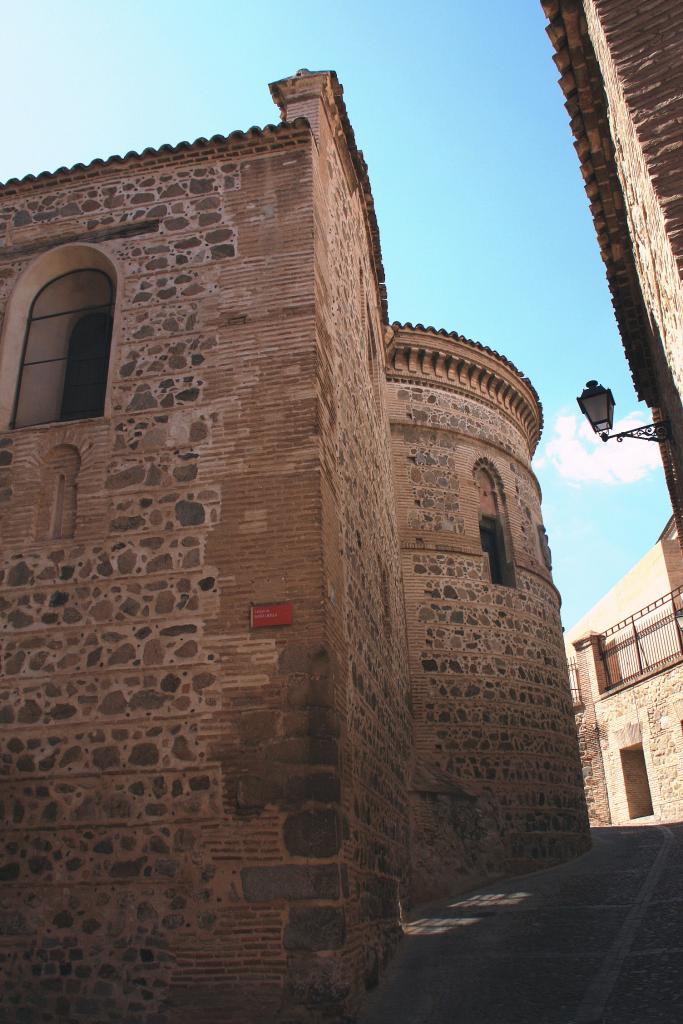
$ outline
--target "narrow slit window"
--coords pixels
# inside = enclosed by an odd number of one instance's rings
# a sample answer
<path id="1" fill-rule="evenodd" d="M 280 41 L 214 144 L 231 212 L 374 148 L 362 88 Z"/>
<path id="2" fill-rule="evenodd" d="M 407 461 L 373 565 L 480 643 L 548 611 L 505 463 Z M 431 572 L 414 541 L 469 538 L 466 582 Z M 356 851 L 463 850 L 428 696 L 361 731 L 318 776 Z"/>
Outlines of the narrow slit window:
<path id="1" fill-rule="evenodd" d="M 75 536 L 77 515 L 77 485 L 81 462 L 78 450 L 73 445 L 61 444 L 48 453 L 41 470 L 40 495 L 36 535 L 38 539 L 67 539 Z"/>
<path id="2" fill-rule="evenodd" d="M 482 518 L 480 522 L 480 536 L 482 549 L 488 558 L 491 582 L 495 584 L 503 584 L 503 560 L 501 556 L 499 538 L 497 532 L 497 525 L 494 519 Z"/>
<path id="3" fill-rule="evenodd" d="M 54 491 L 54 502 L 50 535 L 52 538 L 57 539 L 62 537 L 64 528 L 64 512 L 66 481 L 66 476 L 62 471 L 56 475 Z"/>
<path id="4" fill-rule="evenodd" d="M 505 503 L 500 482 L 486 469 L 481 467 L 474 473 L 479 497 L 479 530 L 481 546 L 491 583 L 496 585 L 515 586 L 514 567 L 507 551 L 504 514 Z"/>
<path id="5" fill-rule="evenodd" d="M 379 365 L 378 349 L 369 305 L 366 301 L 365 310 L 365 321 L 368 371 L 373 387 L 375 402 L 379 401 Z"/>

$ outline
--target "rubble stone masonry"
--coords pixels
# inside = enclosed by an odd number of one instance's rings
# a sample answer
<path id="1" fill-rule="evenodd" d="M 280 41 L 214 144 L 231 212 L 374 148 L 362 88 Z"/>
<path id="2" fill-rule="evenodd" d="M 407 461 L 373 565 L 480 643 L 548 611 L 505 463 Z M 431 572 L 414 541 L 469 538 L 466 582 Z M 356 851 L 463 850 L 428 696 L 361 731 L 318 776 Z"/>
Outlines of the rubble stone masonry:
<path id="1" fill-rule="evenodd" d="M 559 617 L 559 599 L 552 582 L 540 510 L 540 491 L 530 468 L 530 457 L 540 432 L 539 409 L 532 389 L 506 360 L 457 336 L 394 324 L 387 369 L 398 523 L 401 539 L 412 687 L 416 761 L 411 800 L 415 820 L 413 893 L 421 899 L 471 884 L 491 873 L 517 871 L 572 856 L 585 848 L 585 813 Z M 506 585 L 493 584 L 479 534 L 480 505 L 475 476 L 481 467 L 498 483 L 503 555 L 510 565 Z"/>
<path id="2" fill-rule="evenodd" d="M 68 1022 L 298 1024 L 350 1019 L 396 947 L 403 903 L 480 877 L 549 863 L 585 848 L 586 838 L 555 591 L 546 560 L 537 486 L 528 466 L 541 415 L 531 386 L 505 360 L 464 341 L 388 326 L 377 229 L 367 177 L 334 73 L 300 74 L 272 86 L 284 123 L 5 184 L 0 215 L 0 720 L 3 724 L 0 812 L 4 823 L 0 864 L 0 1019 L 25 1024 Z M 37 290 L 62 273 L 84 268 L 104 270 L 116 287 L 105 413 L 100 417 L 11 429 L 28 315 Z M 500 481 L 512 586 L 491 584 L 480 542 L 474 473 L 479 465 Z M 252 605 L 291 602 L 292 625 L 251 629 Z"/>

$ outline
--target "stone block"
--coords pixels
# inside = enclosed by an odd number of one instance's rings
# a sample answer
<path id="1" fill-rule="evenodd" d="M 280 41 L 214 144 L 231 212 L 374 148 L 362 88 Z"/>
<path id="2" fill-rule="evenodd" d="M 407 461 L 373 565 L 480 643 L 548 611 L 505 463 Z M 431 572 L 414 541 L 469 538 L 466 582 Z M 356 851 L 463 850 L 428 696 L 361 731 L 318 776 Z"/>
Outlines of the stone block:
<path id="1" fill-rule="evenodd" d="M 263 807 L 267 804 L 276 802 L 280 798 L 282 788 L 279 781 L 266 779 L 256 776 L 243 776 L 237 782 L 237 806 L 244 810 Z"/>
<path id="2" fill-rule="evenodd" d="M 291 803 L 309 801 L 315 801 L 325 803 L 339 803 L 341 792 L 340 781 L 338 776 L 329 772 L 320 772 L 309 775 L 290 775 L 287 779 L 284 786 L 284 799 Z"/>
<path id="3" fill-rule="evenodd" d="M 299 954 L 291 954 L 289 962 L 288 990 L 291 1001 L 310 1007 L 341 1007 L 349 995 L 351 986 L 343 964 L 340 960 Z"/>
<path id="4" fill-rule="evenodd" d="M 323 739 L 304 737 L 295 737 L 288 739 L 284 739 L 271 745 L 269 755 L 274 761 L 286 764 L 307 765 L 305 764 L 337 766 L 339 753 L 337 741 L 333 739 Z"/>
<path id="5" fill-rule="evenodd" d="M 290 865 L 244 868 L 241 872 L 241 880 L 245 899 L 250 902 L 267 902 L 275 900 L 308 900 L 317 899 L 334 900 L 339 898 L 339 872 L 336 864 L 316 865 Z"/>
<path id="6" fill-rule="evenodd" d="M 340 847 L 340 830 L 338 816 L 334 810 L 322 810 L 318 811 L 307 811 L 292 815 L 285 821 L 283 833 L 287 852 L 295 856 L 316 857 L 322 858 L 335 856 Z"/>
<path id="7" fill-rule="evenodd" d="M 243 712 L 239 717 L 238 725 L 240 738 L 244 743 L 253 744 L 265 741 L 270 741 L 276 735 L 278 718 L 275 712 L 265 709 Z"/>
<path id="8" fill-rule="evenodd" d="M 317 677 L 327 677 L 330 673 L 330 658 L 329 653 L 324 646 L 320 645 L 313 646 L 299 643 L 289 643 L 281 650 L 278 667 L 280 672 L 284 674 L 302 673 Z"/>
<path id="9" fill-rule="evenodd" d="M 290 909 L 289 920 L 284 932 L 284 947 L 288 950 L 313 951 L 338 949 L 344 944 L 346 931 L 344 912 L 342 908 L 325 906 L 321 907 L 295 906 Z"/>
<path id="10" fill-rule="evenodd" d="M 334 703 L 334 684 L 332 679 L 327 676 L 318 677 L 306 675 L 295 675 L 290 678 L 287 689 L 287 696 L 289 705 L 296 708 L 305 707 L 332 707 Z"/>

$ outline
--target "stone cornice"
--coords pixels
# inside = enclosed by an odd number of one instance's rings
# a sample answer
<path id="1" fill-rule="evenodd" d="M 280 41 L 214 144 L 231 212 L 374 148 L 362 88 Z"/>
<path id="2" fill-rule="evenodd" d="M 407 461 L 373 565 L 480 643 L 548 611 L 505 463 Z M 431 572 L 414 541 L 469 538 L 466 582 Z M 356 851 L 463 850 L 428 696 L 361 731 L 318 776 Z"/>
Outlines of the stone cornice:
<path id="1" fill-rule="evenodd" d="M 508 360 L 491 349 L 456 334 L 417 325 L 393 323 L 391 327 L 385 354 L 386 376 L 396 380 L 404 379 L 460 391 L 496 406 L 519 426 L 528 442 L 530 455 L 535 451 L 543 426 L 542 408 L 536 392 L 529 380 Z"/>

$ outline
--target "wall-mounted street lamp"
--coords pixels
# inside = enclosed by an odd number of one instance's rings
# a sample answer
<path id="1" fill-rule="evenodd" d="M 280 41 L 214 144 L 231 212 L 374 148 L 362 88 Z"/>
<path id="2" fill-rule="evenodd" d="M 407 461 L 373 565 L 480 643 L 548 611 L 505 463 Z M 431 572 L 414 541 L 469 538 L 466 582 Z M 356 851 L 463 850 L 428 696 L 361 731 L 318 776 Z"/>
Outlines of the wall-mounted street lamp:
<path id="1" fill-rule="evenodd" d="M 621 443 L 625 437 L 655 441 L 661 443 L 671 439 L 670 421 L 666 420 L 634 428 L 614 434 L 609 434 L 612 428 L 615 403 L 611 390 L 603 388 L 596 380 L 587 381 L 586 387 L 577 399 L 580 409 L 588 420 L 594 432 L 600 435 L 603 442 L 614 439 Z"/>

